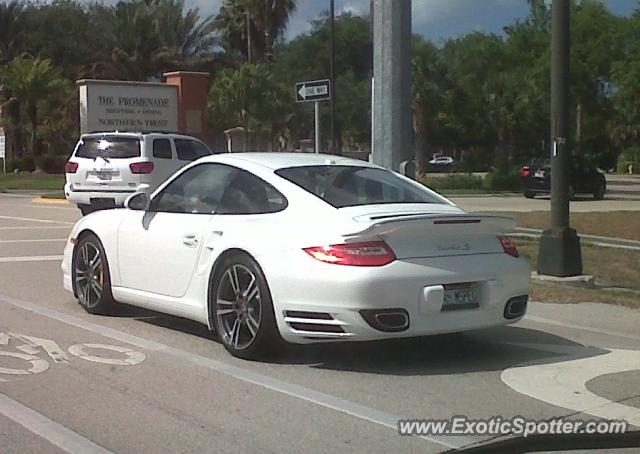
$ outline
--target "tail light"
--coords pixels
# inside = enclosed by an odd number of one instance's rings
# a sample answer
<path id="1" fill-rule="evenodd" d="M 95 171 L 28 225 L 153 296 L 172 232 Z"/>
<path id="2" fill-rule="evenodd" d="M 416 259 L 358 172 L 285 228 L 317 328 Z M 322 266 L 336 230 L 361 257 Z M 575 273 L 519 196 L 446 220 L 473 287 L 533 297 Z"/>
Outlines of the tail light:
<path id="1" fill-rule="evenodd" d="M 529 176 L 530 172 L 530 168 L 528 166 L 524 166 L 520 169 L 519 173 L 520 177 L 521 177 L 525 178 Z"/>
<path id="2" fill-rule="evenodd" d="M 77 162 L 69 161 L 65 164 L 65 173 L 69 173 L 72 174 L 76 173 L 79 165 Z"/>
<path id="3" fill-rule="evenodd" d="M 134 174 L 149 174 L 153 172 L 154 166 L 153 162 L 139 162 L 135 163 L 131 163 L 129 167 L 130 167 L 131 172 Z"/>
<path id="4" fill-rule="evenodd" d="M 510 239 L 506 237 L 498 237 L 499 242 L 500 242 L 504 252 L 505 253 L 514 257 L 519 257 L 519 253 L 517 249 L 516 244 Z"/>
<path id="5" fill-rule="evenodd" d="M 305 248 L 304 251 L 314 258 L 322 262 L 341 265 L 360 266 L 382 266 L 390 263 L 397 259 L 395 254 L 384 241 L 375 241 L 371 242 L 365 242 L 342 244 Z"/>

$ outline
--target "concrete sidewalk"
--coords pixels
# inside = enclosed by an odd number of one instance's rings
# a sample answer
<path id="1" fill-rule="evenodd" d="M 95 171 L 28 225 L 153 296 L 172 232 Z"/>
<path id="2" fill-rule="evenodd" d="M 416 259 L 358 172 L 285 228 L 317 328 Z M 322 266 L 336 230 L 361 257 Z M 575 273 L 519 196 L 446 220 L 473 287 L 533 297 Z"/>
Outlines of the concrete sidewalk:
<path id="1" fill-rule="evenodd" d="M 640 251 L 640 241 L 629 240 L 620 238 L 581 234 L 578 232 L 579 235 L 582 242 L 602 247 L 608 247 Z M 508 234 L 511 236 L 517 237 L 532 238 L 537 239 L 541 237 L 543 232 L 542 230 L 518 227 L 512 232 Z"/>

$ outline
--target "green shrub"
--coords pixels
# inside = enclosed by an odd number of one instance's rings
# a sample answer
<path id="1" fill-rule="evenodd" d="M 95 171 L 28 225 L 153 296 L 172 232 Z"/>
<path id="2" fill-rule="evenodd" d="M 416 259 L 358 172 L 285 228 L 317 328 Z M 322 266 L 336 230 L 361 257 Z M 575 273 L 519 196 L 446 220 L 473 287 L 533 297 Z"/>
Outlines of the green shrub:
<path id="1" fill-rule="evenodd" d="M 36 162 L 39 169 L 48 174 L 65 174 L 64 168 L 67 160 L 66 156 L 58 155 L 56 156 L 46 155 L 44 156 L 39 156 L 36 158 Z"/>
<path id="2" fill-rule="evenodd" d="M 640 173 L 640 170 L 638 164 L 628 160 L 622 160 L 618 162 L 617 172 L 620 173 L 627 174 L 629 170 L 629 166 L 632 165 L 633 167 L 633 173 L 637 174 Z"/>
<path id="3" fill-rule="evenodd" d="M 483 185 L 483 181 L 481 177 L 467 174 L 451 174 L 444 177 L 427 177 L 422 180 L 422 183 L 431 188 L 436 190 L 451 189 L 481 189 Z"/>
<path id="4" fill-rule="evenodd" d="M 6 171 L 9 172 L 13 172 L 16 170 L 20 171 L 20 161 L 15 159 L 8 159 L 6 165 Z"/>
<path id="5" fill-rule="evenodd" d="M 33 156 L 27 154 L 21 159 L 19 169 L 24 172 L 32 172 L 36 170 L 36 163 L 33 157 Z"/>
<path id="6" fill-rule="evenodd" d="M 485 186 L 489 189 L 496 191 L 519 191 L 522 187 L 521 178 L 517 172 L 500 173 L 493 171 L 486 175 L 485 180 Z"/>

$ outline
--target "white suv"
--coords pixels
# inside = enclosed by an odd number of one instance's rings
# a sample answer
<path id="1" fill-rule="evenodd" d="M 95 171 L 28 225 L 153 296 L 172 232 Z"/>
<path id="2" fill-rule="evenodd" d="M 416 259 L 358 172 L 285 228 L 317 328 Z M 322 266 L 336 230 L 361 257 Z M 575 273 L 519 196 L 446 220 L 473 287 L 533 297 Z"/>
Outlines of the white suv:
<path id="1" fill-rule="evenodd" d="M 211 150 L 202 142 L 192 136 L 170 133 L 140 133 L 107 132 L 82 135 L 65 167 L 66 181 L 64 190 L 67 200 L 78 205 L 84 216 L 97 209 L 123 206 L 125 199 L 134 192 L 145 192 L 150 193 L 179 169 L 190 162 L 203 156 L 212 154 Z"/>

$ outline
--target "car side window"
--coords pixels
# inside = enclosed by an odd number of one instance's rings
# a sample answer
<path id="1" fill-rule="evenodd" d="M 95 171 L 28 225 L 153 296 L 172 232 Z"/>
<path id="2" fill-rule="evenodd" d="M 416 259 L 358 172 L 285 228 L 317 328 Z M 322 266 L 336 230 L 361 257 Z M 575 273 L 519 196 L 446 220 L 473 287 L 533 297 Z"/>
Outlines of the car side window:
<path id="1" fill-rule="evenodd" d="M 222 198 L 238 171 L 232 167 L 220 164 L 209 164 L 205 163 L 188 169 L 173 180 L 152 200 L 150 210 L 156 212 L 210 214 L 217 212 Z"/>
<path id="2" fill-rule="evenodd" d="M 285 197 L 271 185 L 254 175 L 244 170 L 238 170 L 237 174 L 226 190 L 220 204 L 218 211 L 219 214 L 262 214 L 278 212 L 284 210 L 287 205 L 287 201 Z"/>
<path id="3" fill-rule="evenodd" d="M 171 159 L 172 155 L 171 144 L 169 139 L 154 139 L 153 144 L 153 157 L 157 158 L 166 159 Z"/>
<path id="4" fill-rule="evenodd" d="M 201 157 L 206 156 L 211 154 L 210 150 L 204 145 L 198 141 L 186 139 L 175 139 L 174 141 L 176 148 L 177 156 L 179 160 L 193 161 Z"/>

